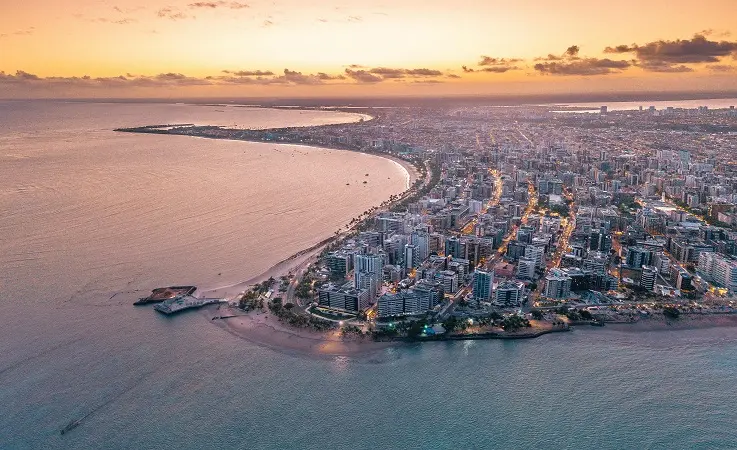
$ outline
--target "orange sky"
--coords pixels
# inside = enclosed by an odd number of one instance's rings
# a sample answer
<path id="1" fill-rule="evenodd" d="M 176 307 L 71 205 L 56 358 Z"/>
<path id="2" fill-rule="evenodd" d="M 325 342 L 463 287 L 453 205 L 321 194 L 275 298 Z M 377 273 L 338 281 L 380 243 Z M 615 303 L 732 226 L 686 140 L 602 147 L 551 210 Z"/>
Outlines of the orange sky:
<path id="1" fill-rule="evenodd" d="M 423 95 L 664 90 L 737 90 L 737 0 L 621 0 L 616 2 L 601 0 L 337 0 L 332 2 L 300 0 L 27 0 L 23 2 L 0 1 L 0 97 L 129 96 L 200 96 Z M 605 52 L 606 47 L 626 46 Z"/>

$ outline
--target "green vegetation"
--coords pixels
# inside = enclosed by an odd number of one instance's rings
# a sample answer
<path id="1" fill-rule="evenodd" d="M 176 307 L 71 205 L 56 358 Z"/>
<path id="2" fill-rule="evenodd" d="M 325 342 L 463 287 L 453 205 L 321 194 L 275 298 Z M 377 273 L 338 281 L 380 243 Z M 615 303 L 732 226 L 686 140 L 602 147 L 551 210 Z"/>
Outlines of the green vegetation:
<path id="1" fill-rule="evenodd" d="M 461 327 L 461 323 L 460 322 L 456 317 L 452 316 L 449 317 L 449 318 L 445 320 L 442 324 L 443 328 L 445 329 L 447 333 L 450 333 Z"/>
<path id="2" fill-rule="evenodd" d="M 563 217 L 567 217 L 570 213 L 570 209 L 568 205 L 553 205 L 550 209 L 552 212 L 557 213 Z"/>
<path id="3" fill-rule="evenodd" d="M 419 320 L 412 323 L 407 331 L 407 336 L 411 338 L 417 337 L 423 333 L 425 328 L 427 324 L 424 320 Z"/>
<path id="4" fill-rule="evenodd" d="M 531 316 L 536 320 L 542 320 L 544 317 L 544 313 L 540 310 L 539 310 L 536 309 L 531 311 Z"/>
<path id="5" fill-rule="evenodd" d="M 320 319 L 310 315 L 296 313 L 293 307 L 288 308 L 284 305 L 282 305 L 282 298 L 276 298 L 267 304 L 270 311 L 282 321 L 296 327 L 305 328 L 311 328 L 317 331 L 324 331 L 336 328 L 336 324 L 329 321 Z"/>
<path id="6" fill-rule="evenodd" d="M 358 327 L 353 325 L 347 325 L 349 326 L 344 326 L 341 331 L 342 336 L 346 336 L 353 335 L 362 336 L 363 334 L 362 330 Z"/>
<path id="7" fill-rule="evenodd" d="M 680 312 L 678 308 L 672 306 L 668 306 L 663 308 L 663 314 L 666 318 L 673 319 L 678 319 L 680 316 Z"/>
<path id="8" fill-rule="evenodd" d="M 517 315 L 511 315 L 502 320 L 501 326 L 505 331 L 510 332 L 516 331 L 522 328 L 529 327 L 531 326 L 528 320 L 524 318 Z"/>
<path id="9" fill-rule="evenodd" d="M 255 287 L 242 295 L 238 302 L 238 307 L 246 311 L 250 311 L 256 309 L 264 309 L 264 302 L 259 291 L 258 287 Z"/>

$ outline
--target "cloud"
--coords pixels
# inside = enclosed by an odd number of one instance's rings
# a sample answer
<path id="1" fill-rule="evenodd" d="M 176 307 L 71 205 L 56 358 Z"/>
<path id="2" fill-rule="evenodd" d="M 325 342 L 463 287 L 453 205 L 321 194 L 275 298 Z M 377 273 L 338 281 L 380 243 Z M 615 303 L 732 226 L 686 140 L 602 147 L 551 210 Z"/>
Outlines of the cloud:
<path id="1" fill-rule="evenodd" d="M 429 77 L 442 76 L 442 71 L 424 68 L 411 69 L 379 67 L 377 68 L 373 68 L 368 71 L 371 74 L 378 75 L 385 79 L 399 79 L 409 77 Z"/>
<path id="2" fill-rule="evenodd" d="M 126 25 L 136 23 L 139 21 L 134 18 L 111 19 L 107 18 L 98 18 L 94 19 L 88 19 L 92 22 L 103 23 L 107 23 L 121 25 Z"/>
<path id="3" fill-rule="evenodd" d="M 195 16 L 191 16 L 184 13 L 180 11 L 176 8 L 171 7 L 167 7 L 158 10 L 156 14 L 159 18 L 165 18 L 170 20 L 174 20 L 195 19 Z"/>
<path id="4" fill-rule="evenodd" d="M 607 58 L 580 57 L 580 47 L 577 45 L 571 45 L 560 55 L 549 54 L 544 57 L 538 57 L 533 60 L 539 62 L 533 66 L 534 70 L 542 74 L 559 75 L 575 75 L 582 76 L 605 75 L 619 72 L 630 67 L 632 63 L 625 60 L 614 60 Z"/>
<path id="5" fill-rule="evenodd" d="M 463 78 L 459 75 L 455 74 L 447 74 L 446 76 L 447 78 L 458 79 Z"/>
<path id="6" fill-rule="evenodd" d="M 513 65 L 500 65 L 489 67 L 484 67 L 476 69 L 463 65 L 462 68 L 463 72 L 468 73 L 480 72 L 493 73 L 503 73 L 507 72 L 511 70 L 519 70 L 520 67 Z"/>
<path id="7" fill-rule="evenodd" d="M 505 66 L 524 61 L 521 59 L 515 59 L 497 58 L 486 56 L 481 56 L 481 58 L 477 65 L 482 66 Z"/>
<path id="8" fill-rule="evenodd" d="M 345 69 L 346 76 L 360 83 L 377 83 L 383 81 L 383 79 L 381 76 L 375 75 L 363 69 L 359 70 Z"/>
<path id="9" fill-rule="evenodd" d="M 23 29 L 8 33 L 0 33 L 0 39 L 5 38 L 7 38 L 13 36 L 21 36 L 30 35 L 34 33 L 35 31 L 35 27 L 30 27 Z"/>
<path id="10" fill-rule="evenodd" d="M 346 76 L 340 75 L 331 75 L 324 73 L 320 72 L 315 75 L 322 81 L 337 80 L 344 80 Z"/>
<path id="11" fill-rule="evenodd" d="M 186 76 L 179 73 L 164 73 L 152 76 L 143 76 L 127 74 L 114 77 L 98 77 L 94 78 L 89 76 L 73 77 L 43 77 L 20 70 L 13 74 L 0 73 L 0 86 L 9 84 L 14 85 L 24 85 L 29 87 L 46 88 L 52 88 L 62 86 L 94 87 L 163 87 L 205 85 L 212 84 L 211 80 Z"/>
<path id="12" fill-rule="evenodd" d="M 221 72 L 228 74 L 240 77 L 263 76 L 271 76 L 275 74 L 271 71 L 264 71 L 260 70 L 248 71 L 234 71 L 224 70 Z"/>
<path id="13" fill-rule="evenodd" d="M 650 72 L 669 73 L 678 73 L 693 72 L 694 69 L 683 64 L 679 65 L 665 64 L 659 63 L 646 62 L 642 63 L 637 63 L 637 66 L 642 68 L 642 69 Z"/>
<path id="14" fill-rule="evenodd" d="M 540 63 L 534 65 L 534 69 L 542 74 L 561 75 L 580 75 L 584 76 L 599 75 L 604 75 L 618 72 L 631 66 L 631 63 L 627 61 L 613 60 L 607 58 L 603 59 L 591 58 L 581 58 L 576 60 L 556 61 Z"/>
<path id="15" fill-rule="evenodd" d="M 472 68 L 466 65 L 462 66 L 463 72 L 468 73 L 478 72 L 497 73 L 504 73 L 513 70 L 518 70 L 521 68 L 515 64 L 523 61 L 522 59 L 514 58 L 500 58 L 482 55 L 478 63 L 479 68 Z"/>
<path id="16" fill-rule="evenodd" d="M 187 6 L 192 9 L 210 9 L 225 8 L 233 10 L 245 9 L 250 8 L 250 5 L 234 1 L 230 2 L 222 1 L 201 1 L 199 2 L 191 3 Z"/>
<path id="17" fill-rule="evenodd" d="M 708 69 L 714 72 L 727 73 L 733 72 L 737 72 L 737 66 L 728 65 L 720 64 L 715 64 L 707 66 Z"/>
<path id="18" fill-rule="evenodd" d="M 684 64 L 718 63 L 725 57 L 731 55 L 737 59 L 737 42 L 721 40 L 721 41 L 711 40 L 707 37 L 710 33 L 695 34 L 692 39 L 662 40 L 650 42 L 643 45 L 634 44 L 630 45 L 620 45 L 605 48 L 603 52 L 611 54 L 633 54 L 635 58 L 635 64 L 647 71 L 662 72 L 681 72 L 693 70 Z"/>
<path id="19" fill-rule="evenodd" d="M 363 20 L 364 19 L 360 16 L 352 15 L 348 17 L 347 21 L 350 22 L 356 23 L 357 22 L 362 22 Z"/>

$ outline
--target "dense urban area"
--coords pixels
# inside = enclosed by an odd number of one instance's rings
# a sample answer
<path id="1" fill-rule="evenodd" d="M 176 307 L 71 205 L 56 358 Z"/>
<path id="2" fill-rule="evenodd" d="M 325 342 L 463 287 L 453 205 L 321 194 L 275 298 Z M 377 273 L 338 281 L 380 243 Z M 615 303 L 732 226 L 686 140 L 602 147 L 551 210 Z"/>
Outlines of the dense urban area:
<path id="1" fill-rule="evenodd" d="M 690 315 L 709 316 L 734 313 L 733 295 L 737 289 L 737 111 L 733 108 L 717 110 L 642 107 L 629 111 L 585 111 L 547 106 L 489 107 L 459 107 L 346 109 L 374 117 L 359 123 L 298 128 L 251 130 L 193 126 L 146 127 L 128 131 L 194 135 L 215 138 L 311 145 L 389 155 L 413 163 L 419 176 L 408 191 L 353 219 L 307 268 L 268 281 L 238 297 L 241 309 L 268 308 L 293 325 L 341 329 L 343 333 L 386 338 L 427 339 L 482 336 L 531 336 L 568 329 L 571 324 L 599 325 L 646 320 L 676 320 Z"/>

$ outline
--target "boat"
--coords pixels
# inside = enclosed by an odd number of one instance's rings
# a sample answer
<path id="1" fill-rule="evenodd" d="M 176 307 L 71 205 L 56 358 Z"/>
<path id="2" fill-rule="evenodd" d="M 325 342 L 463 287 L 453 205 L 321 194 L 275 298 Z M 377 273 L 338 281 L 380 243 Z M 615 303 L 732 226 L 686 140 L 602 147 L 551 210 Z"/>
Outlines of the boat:
<path id="1" fill-rule="evenodd" d="M 601 327 L 605 326 L 605 322 L 600 320 L 595 320 L 590 323 L 591 326 L 597 326 Z"/>
<path id="2" fill-rule="evenodd" d="M 60 434 L 63 435 L 68 432 L 72 430 L 81 424 L 82 420 L 83 419 L 78 419 L 70 422 L 63 428 L 60 430 Z"/>

